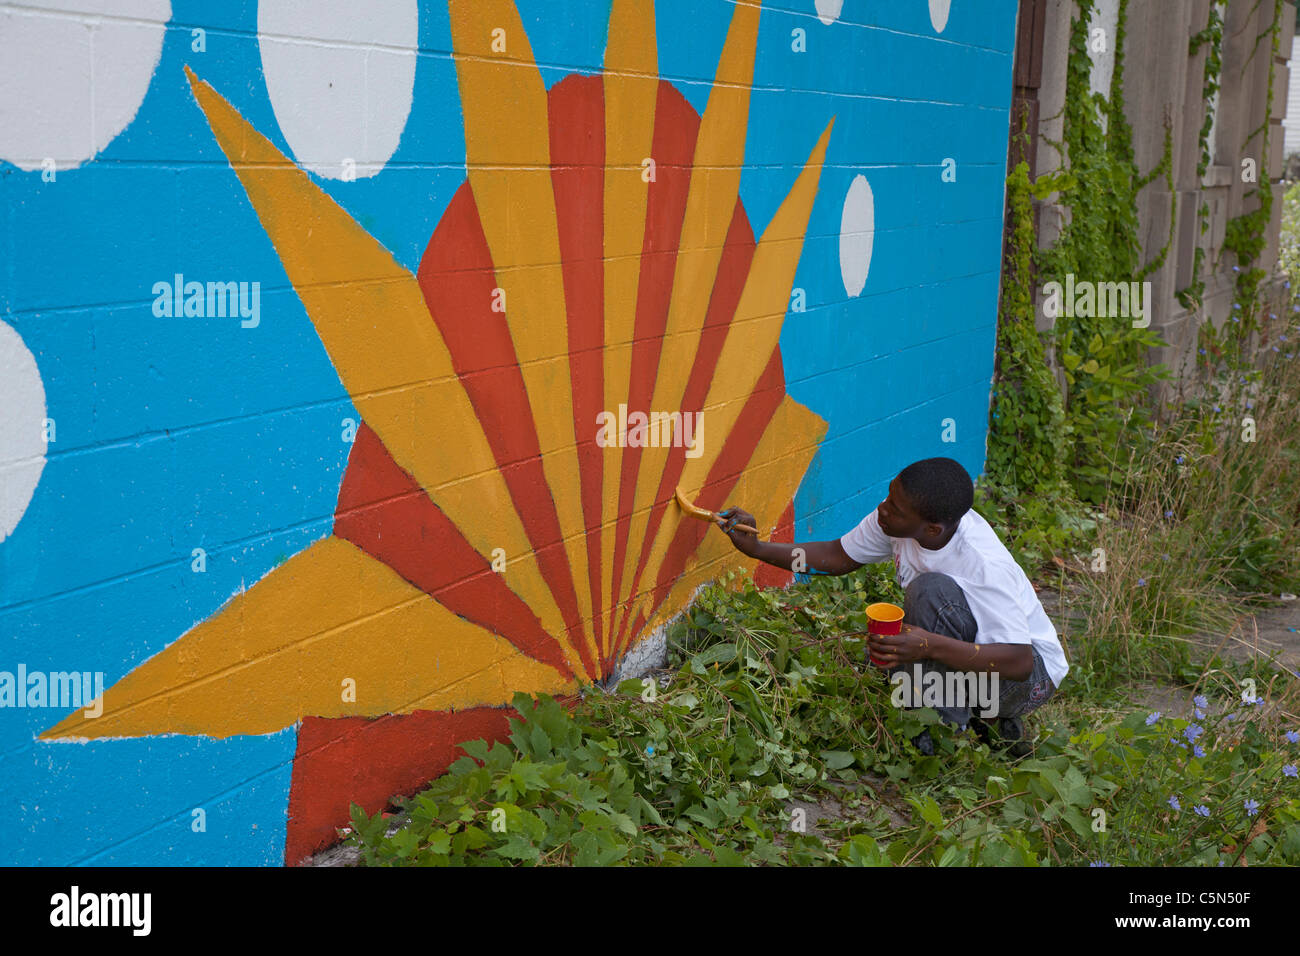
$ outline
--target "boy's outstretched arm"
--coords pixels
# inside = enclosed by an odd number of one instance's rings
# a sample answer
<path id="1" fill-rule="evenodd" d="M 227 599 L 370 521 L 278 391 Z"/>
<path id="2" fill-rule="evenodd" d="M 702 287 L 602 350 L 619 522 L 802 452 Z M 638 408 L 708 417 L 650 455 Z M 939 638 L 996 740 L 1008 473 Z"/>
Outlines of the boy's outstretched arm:
<path id="1" fill-rule="evenodd" d="M 755 533 L 737 530 L 736 525 L 757 526 L 755 518 L 747 512 L 735 507 L 719 512 L 718 517 L 724 519 L 721 527 L 738 550 L 745 555 L 786 570 L 839 575 L 851 572 L 862 566 L 847 555 L 838 539 L 826 541 L 787 544 L 760 540 Z M 798 555 L 802 555 L 802 561 L 795 562 Z"/>

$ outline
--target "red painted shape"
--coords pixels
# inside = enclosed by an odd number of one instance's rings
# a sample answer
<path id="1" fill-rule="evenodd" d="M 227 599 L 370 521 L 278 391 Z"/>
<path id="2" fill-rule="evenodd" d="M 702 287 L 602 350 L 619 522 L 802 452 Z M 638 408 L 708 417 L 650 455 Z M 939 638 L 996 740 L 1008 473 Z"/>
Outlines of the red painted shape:
<path id="1" fill-rule="evenodd" d="M 651 156 L 655 162 L 655 181 L 648 185 L 646 221 L 640 271 L 627 411 L 649 413 L 671 298 L 676 261 L 700 119 L 681 93 L 666 81 L 659 82 Z M 615 533 L 612 588 L 609 606 L 611 627 L 617 606 L 634 502 L 640 448 L 626 448 L 623 455 L 619 489 L 618 520 Z"/>
<path id="2" fill-rule="evenodd" d="M 355 802 L 372 815 L 387 806 L 393 796 L 417 793 L 464 754 L 459 749 L 460 743 L 480 739 L 491 742 L 509 740 L 509 720 L 520 716 L 513 707 L 482 707 L 456 711 L 424 711 L 378 718 L 305 718 L 299 728 L 289 801 L 285 853 L 285 865 L 296 866 L 308 856 L 338 841 L 336 829 L 350 824 L 350 805 Z M 571 711 L 580 699 L 574 694 L 554 698 Z"/>
<path id="3" fill-rule="evenodd" d="M 545 631 L 536 615 L 506 584 L 405 470 L 398 466 L 374 431 L 364 424 L 357 431 L 336 505 L 334 533 L 391 567 L 408 582 L 428 593 L 456 614 L 505 638 L 527 655 L 552 666 L 567 678 L 573 676 L 559 642 Z"/>
<path id="4" fill-rule="evenodd" d="M 587 539 L 589 589 L 594 603 L 591 625 L 597 649 L 603 645 L 603 616 L 601 612 L 602 492 L 604 453 L 596 444 L 596 419 L 604 404 L 604 182 L 605 148 L 603 79 L 599 76 L 570 76 L 553 86 L 548 94 L 552 175 L 566 302 L 574 423 L 581 484 L 581 503 Z M 608 662 L 602 660 L 599 678 Z"/>
<path id="5" fill-rule="evenodd" d="M 696 505 L 714 511 L 722 510 L 742 471 L 752 456 L 767 426 L 784 396 L 784 378 L 780 350 L 777 346 L 735 423 L 697 498 Z M 655 585 L 650 614 L 661 604 L 684 569 L 688 560 L 712 525 L 703 521 L 683 522 L 679 524 L 677 533 L 669 547 Z"/>
<path id="6" fill-rule="evenodd" d="M 590 674 L 598 669 L 582 634 L 573 575 L 577 570 L 569 567 L 554 499 L 545 478 L 535 421 L 504 312 L 492 311 L 495 272 L 469 181 L 458 189 L 430 240 L 417 275 L 426 303 L 443 336 L 454 367 L 475 410 L 535 554 L 542 575 L 555 598 L 571 640 Z"/>
<path id="7" fill-rule="evenodd" d="M 298 865 L 305 857 L 338 841 L 336 828 L 349 824 L 351 804 L 355 802 L 372 815 L 387 805 L 394 795 L 410 795 L 425 787 L 429 780 L 443 773 L 461 755 L 457 744 L 474 739 L 505 740 L 509 733 L 508 720 L 515 712 L 509 708 L 480 707 L 457 712 L 418 711 L 407 715 L 389 715 L 377 719 L 305 717 L 299 729 L 289 800 L 285 850 L 285 865 Z"/>
<path id="8" fill-rule="evenodd" d="M 756 246 L 753 232 L 741 203 L 737 200 L 718 269 L 698 347 L 684 393 L 681 411 L 700 412 L 703 408 L 725 340 L 741 296 Z M 649 518 L 630 592 L 635 593 L 640 585 L 653 542 L 668 508 L 675 507 L 675 490 L 686 462 L 685 448 L 672 447 L 669 453 Z M 631 639 L 627 628 L 630 605 L 625 606 L 618 631 L 620 637 Z"/>
<path id="9" fill-rule="evenodd" d="M 762 588 L 783 588 L 794 582 L 795 576 L 792 572 L 761 562 L 752 575 L 755 585 Z M 794 506 L 792 501 L 786 508 L 769 540 L 787 543 L 794 543 Z"/>

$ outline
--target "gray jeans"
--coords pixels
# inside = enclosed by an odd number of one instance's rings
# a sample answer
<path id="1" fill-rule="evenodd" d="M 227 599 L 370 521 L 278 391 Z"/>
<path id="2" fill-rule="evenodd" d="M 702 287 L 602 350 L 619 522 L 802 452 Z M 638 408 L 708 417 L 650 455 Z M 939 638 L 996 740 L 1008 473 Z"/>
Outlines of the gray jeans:
<path id="1" fill-rule="evenodd" d="M 916 576 L 905 589 L 904 623 L 969 643 L 974 643 L 978 626 L 962 589 L 951 576 L 938 572 L 925 572 Z M 1032 712 L 1050 699 L 1056 689 L 1049 676 L 1042 658 L 1037 649 L 1033 649 L 1033 670 L 1026 680 L 1010 680 L 998 675 L 998 717 L 1018 717 Z M 922 678 L 931 673 L 943 676 L 949 673 L 949 667 L 934 660 L 926 660 L 913 665 L 900 665 L 890 670 L 890 676 L 904 670 L 911 679 L 919 666 Z M 973 711 L 970 706 L 935 706 L 944 721 L 965 728 Z"/>

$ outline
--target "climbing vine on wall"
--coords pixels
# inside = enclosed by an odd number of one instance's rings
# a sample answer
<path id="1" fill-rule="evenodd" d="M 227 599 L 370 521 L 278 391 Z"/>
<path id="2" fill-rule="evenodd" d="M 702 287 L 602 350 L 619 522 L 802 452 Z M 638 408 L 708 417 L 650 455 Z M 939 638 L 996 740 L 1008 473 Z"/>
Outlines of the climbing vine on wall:
<path id="1" fill-rule="evenodd" d="M 1044 345 L 1036 328 L 1032 277 L 1035 234 L 1031 199 L 1035 186 L 1029 179 L 1027 162 L 1021 161 L 1006 179 L 1010 226 L 1005 255 L 1000 316 L 998 327 L 995 382 L 986 467 L 1006 487 L 1025 494 L 1059 488 L 1064 477 L 1066 452 L 1071 434 L 1057 382 L 1046 365 Z"/>
<path id="2" fill-rule="evenodd" d="M 1059 171 L 1030 182 L 1027 163 L 1020 161 L 1007 178 L 1008 234 L 1006 241 L 993 396 L 984 479 L 977 489 L 976 509 L 1001 532 L 1008 547 L 1027 571 L 1041 565 L 1067 547 L 1072 534 L 1085 528 L 1087 519 L 1066 478 L 1066 465 L 1072 434 L 1056 379 L 1046 363 L 1044 342 L 1036 328 L 1033 273 L 1036 242 L 1031 195 L 1041 199 L 1070 180 L 1068 172 Z"/>
<path id="3" fill-rule="evenodd" d="M 1219 91 L 1222 66 L 1223 22 L 1221 3 L 1216 0 L 1210 3 L 1206 26 L 1191 37 L 1189 44 L 1189 55 L 1194 56 L 1204 47 L 1206 51 L 1203 73 L 1202 98 L 1205 105 L 1205 114 L 1199 134 L 1199 158 L 1197 168 L 1197 183 L 1203 179 L 1212 159 L 1209 140 L 1214 121 L 1214 111 L 1211 107 Z M 1184 308 L 1191 309 L 1199 308 L 1205 284 L 1200 272 L 1205 250 L 1198 244 L 1194 252 L 1191 278 L 1188 286 L 1176 292 L 1177 299 Z M 1209 206 L 1203 195 L 1198 214 L 1200 235 L 1205 235 L 1209 225 Z"/>
<path id="4" fill-rule="evenodd" d="M 1095 0 L 1078 0 L 1079 17 L 1071 22 L 1062 141 L 1045 140 L 1059 151 L 1072 176 L 1060 190 L 1058 203 L 1069 210 L 1069 219 L 1054 246 L 1038 254 L 1039 283 L 1075 281 L 1137 283 L 1163 264 L 1171 244 L 1175 207 L 1171 205 L 1170 239 L 1145 266 L 1141 263 L 1137 201 L 1138 192 L 1161 174 L 1172 188 L 1172 138 L 1167 124 L 1163 159 L 1145 176 L 1139 175 L 1133 153 L 1132 133 L 1123 109 L 1123 45 L 1128 1 L 1120 2 L 1114 46 L 1115 58 L 1109 98 L 1090 90 L 1089 27 Z M 1116 448 L 1132 446 L 1150 433 L 1151 418 L 1145 402 L 1147 386 L 1171 376 L 1165 365 L 1147 365 L 1148 349 L 1169 344 L 1148 329 L 1133 327 L 1130 318 L 1107 315 L 1066 315 L 1057 316 L 1053 336 L 1067 382 L 1065 412 L 1073 437 L 1066 468 L 1081 499 L 1100 503 L 1113 473 L 1110 464 Z"/>
<path id="5" fill-rule="evenodd" d="M 991 503 L 1006 514 L 1016 557 L 1055 553 L 1063 529 L 1087 527 L 1077 500 L 1102 502 L 1109 480 L 1113 450 L 1145 448 L 1153 433 L 1145 386 L 1172 377 L 1167 366 L 1146 364 L 1149 348 L 1168 344 L 1149 330 L 1134 328 L 1126 317 L 1059 315 L 1047 342 L 1054 345 L 1067 382 L 1063 404 L 1045 359 L 1044 341 L 1034 327 L 1034 288 L 1052 281 L 1140 282 L 1164 265 L 1173 243 L 1177 202 L 1173 179 L 1171 119 L 1166 117 L 1162 158 L 1146 175 L 1139 175 L 1123 103 L 1123 46 L 1128 0 L 1120 2 L 1115 39 L 1115 64 L 1109 97 L 1091 92 L 1088 41 L 1095 0 L 1078 0 L 1078 17 L 1071 26 L 1061 142 L 1043 139 L 1060 152 L 1062 170 L 1030 181 L 1026 164 L 1019 164 L 1007 178 L 1008 227 L 998 339 L 998 359 L 991 413 L 986 474 Z M 1258 208 L 1231 221 L 1224 245 L 1238 260 L 1234 321 L 1224 325 L 1241 339 L 1253 328 L 1263 271 L 1253 265 L 1265 247 L 1273 191 L 1266 171 L 1260 172 Z M 1169 232 L 1163 247 L 1143 265 L 1138 233 L 1137 197 L 1142 189 L 1161 178 L 1170 196 Z M 1189 54 L 1206 49 L 1202 91 L 1208 105 L 1221 83 L 1224 27 L 1223 5 L 1212 3 L 1205 27 L 1190 39 Z M 1032 196 L 1043 200 L 1054 191 L 1069 218 L 1051 249 L 1034 249 Z M 1190 285 L 1176 294 L 1186 308 L 1199 308 L 1203 293 L 1202 250 L 1197 247 Z M 1214 115 L 1207 109 L 1200 133 L 1199 178 L 1212 162 L 1209 139 Z M 1046 535 L 1025 530 L 1034 522 L 1015 522 L 1012 498 L 1018 496 L 1035 518 L 1046 517 Z M 1256 49 L 1271 31 L 1273 55 L 1277 51 L 1282 0 L 1256 0 L 1274 3 L 1273 24 L 1256 39 Z M 1247 137 L 1247 145 L 1260 134 L 1266 156 L 1273 92 L 1271 71 L 1265 122 Z M 1212 322 L 1200 331 L 1216 358 L 1222 354 Z M 1202 203 L 1200 230 L 1207 231 L 1208 207 Z"/>
<path id="6" fill-rule="evenodd" d="M 1247 135 L 1242 151 L 1245 156 L 1253 159 L 1249 145 L 1258 137 L 1260 143 L 1255 187 L 1244 194 L 1243 202 L 1257 196 L 1258 207 L 1229 220 L 1226 224 L 1222 250 L 1233 254 L 1236 261 L 1231 322 L 1225 322 L 1222 331 L 1216 331 L 1212 322 L 1201 326 L 1201 348 L 1210 348 L 1236 366 L 1249 361 L 1244 352 L 1246 342 L 1258 326 L 1260 285 L 1267 273 L 1256 264 L 1267 243 L 1267 230 L 1272 217 L 1273 191 L 1268 165 L 1270 120 L 1274 98 L 1274 63 L 1280 40 L 1283 0 L 1273 0 L 1273 15 L 1269 28 L 1256 37 L 1250 59 L 1256 55 L 1265 36 L 1270 36 L 1267 95 L 1262 123 Z"/>

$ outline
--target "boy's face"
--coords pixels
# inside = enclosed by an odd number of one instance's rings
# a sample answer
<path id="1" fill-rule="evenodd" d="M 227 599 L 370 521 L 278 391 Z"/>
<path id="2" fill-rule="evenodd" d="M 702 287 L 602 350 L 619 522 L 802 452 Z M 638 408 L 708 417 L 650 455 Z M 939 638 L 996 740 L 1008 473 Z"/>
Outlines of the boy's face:
<path id="1" fill-rule="evenodd" d="M 926 524 L 913 510 L 909 501 L 896 478 L 890 481 L 888 497 L 878 506 L 877 513 L 878 521 L 882 531 L 889 537 L 900 538 L 916 538 Z"/>

